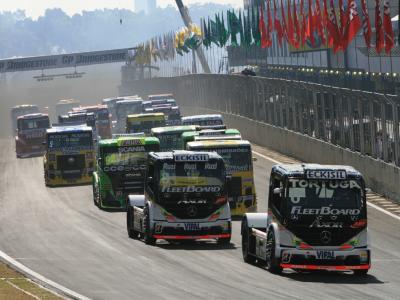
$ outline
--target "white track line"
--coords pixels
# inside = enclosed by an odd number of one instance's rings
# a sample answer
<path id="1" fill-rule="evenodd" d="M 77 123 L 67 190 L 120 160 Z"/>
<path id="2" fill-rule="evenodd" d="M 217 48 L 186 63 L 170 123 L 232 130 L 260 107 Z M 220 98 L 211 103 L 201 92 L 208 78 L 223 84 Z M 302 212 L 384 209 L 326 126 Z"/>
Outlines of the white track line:
<path id="1" fill-rule="evenodd" d="M 367 201 L 367 205 L 368 205 L 377 210 L 400 221 L 400 217 L 378 206 L 372 203 L 368 202 Z M 278 161 L 260 153 L 256 151 L 251 151 L 255 154 L 267 160 L 272 161 L 272 162 L 277 164 L 281 164 L 282 163 Z"/>
<path id="2" fill-rule="evenodd" d="M 10 265 L 17 270 L 29 278 L 31 278 L 34 282 L 38 283 L 43 286 L 54 290 L 59 293 L 73 299 L 82 300 L 89 300 L 91 299 L 73 291 L 35 272 L 6 254 L 0 250 L 0 260 Z"/>

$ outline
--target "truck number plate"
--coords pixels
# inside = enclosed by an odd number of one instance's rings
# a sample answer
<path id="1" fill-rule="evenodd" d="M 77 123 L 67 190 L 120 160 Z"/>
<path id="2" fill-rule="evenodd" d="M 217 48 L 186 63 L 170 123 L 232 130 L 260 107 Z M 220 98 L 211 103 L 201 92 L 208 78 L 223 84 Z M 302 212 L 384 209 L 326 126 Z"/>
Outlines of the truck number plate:
<path id="1" fill-rule="evenodd" d="M 199 223 L 184 223 L 184 226 L 185 230 L 190 231 L 196 231 L 200 230 L 200 228 Z"/>
<path id="2" fill-rule="evenodd" d="M 317 251 L 316 258 L 320 260 L 327 260 L 336 258 L 334 256 L 334 251 L 333 251 L 319 250 L 321 251 Z"/>

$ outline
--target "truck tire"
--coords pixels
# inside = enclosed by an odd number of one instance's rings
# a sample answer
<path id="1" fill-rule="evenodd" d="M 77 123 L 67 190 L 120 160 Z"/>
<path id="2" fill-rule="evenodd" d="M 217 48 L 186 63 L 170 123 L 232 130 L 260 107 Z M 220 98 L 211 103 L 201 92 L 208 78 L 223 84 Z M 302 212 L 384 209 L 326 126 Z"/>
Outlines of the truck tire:
<path id="1" fill-rule="evenodd" d="M 127 210 L 127 230 L 129 238 L 134 239 L 138 239 L 139 237 L 139 232 L 135 230 L 134 229 L 134 215 L 132 207 L 128 207 Z"/>
<path id="2" fill-rule="evenodd" d="M 250 229 L 248 226 L 247 220 L 245 217 L 242 221 L 241 229 L 242 235 L 242 253 L 243 259 L 246 263 L 253 264 L 254 264 L 256 260 L 255 256 L 251 255 L 250 252 L 251 248 L 250 237 Z"/>
<path id="3" fill-rule="evenodd" d="M 93 186 L 93 199 L 94 205 L 100 208 L 99 198 L 99 194 L 98 190 L 95 185 L 94 183 Z"/>
<path id="4" fill-rule="evenodd" d="M 276 248 L 275 239 L 275 235 L 273 230 L 271 229 L 272 230 L 268 230 L 267 236 L 266 251 L 266 266 L 267 270 L 274 274 L 278 274 L 282 272 L 282 267 L 280 266 L 280 262 L 279 258 L 276 258 L 275 253 L 275 246 Z"/>
<path id="5" fill-rule="evenodd" d="M 150 226 L 150 223 L 149 210 L 147 205 L 144 209 L 144 218 L 143 222 L 144 232 L 144 242 L 148 245 L 154 245 L 156 241 L 156 239 L 152 237 Z"/>
<path id="6" fill-rule="evenodd" d="M 231 237 L 227 238 L 221 238 L 217 239 L 217 244 L 222 245 L 230 245 L 231 239 Z"/>

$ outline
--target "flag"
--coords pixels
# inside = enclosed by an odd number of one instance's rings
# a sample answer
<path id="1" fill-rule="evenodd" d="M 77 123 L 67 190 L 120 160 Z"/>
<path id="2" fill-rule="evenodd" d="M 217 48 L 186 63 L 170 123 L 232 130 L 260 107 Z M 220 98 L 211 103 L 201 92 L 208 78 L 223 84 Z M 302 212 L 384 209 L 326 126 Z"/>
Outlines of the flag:
<path id="1" fill-rule="evenodd" d="M 363 28 L 363 33 L 366 46 L 369 48 L 371 47 L 371 36 L 372 32 L 369 17 L 366 0 L 361 0 L 362 12 L 363 16 L 363 20 L 362 24 Z"/>
<path id="2" fill-rule="evenodd" d="M 269 46 L 273 45 L 272 44 L 272 40 L 271 36 L 272 30 L 272 22 L 270 8 L 270 1 L 272 0 L 267 0 L 267 13 L 268 17 L 267 30 L 267 38 Z"/>
<path id="3" fill-rule="evenodd" d="M 344 39 L 344 35 L 345 27 L 347 23 L 347 11 L 345 7 L 344 8 L 343 0 L 339 0 L 339 10 L 340 24 L 339 31 L 342 39 L 343 37 Z"/>
<path id="4" fill-rule="evenodd" d="M 329 25 L 330 27 L 330 19 L 328 11 L 327 2 L 327 0 L 323 0 L 324 18 L 324 26 L 326 29 L 327 37 L 326 35 L 327 45 L 332 48 L 333 48 L 333 37 L 331 33 L 330 32 Z"/>
<path id="5" fill-rule="evenodd" d="M 383 22 L 385 41 L 385 51 L 388 55 L 389 54 L 394 45 L 394 34 L 391 21 L 390 10 L 390 5 L 388 0 L 384 0 L 384 15 Z"/>
<path id="6" fill-rule="evenodd" d="M 348 0 L 348 5 L 347 10 L 348 12 L 346 17 L 347 23 L 344 29 L 344 32 L 342 42 L 343 51 L 345 50 L 352 41 L 357 34 L 359 30 L 361 27 L 361 22 L 358 14 L 356 2 L 355 0 Z"/>
<path id="7" fill-rule="evenodd" d="M 293 14 L 294 32 L 294 40 L 293 40 L 295 49 L 296 48 L 299 48 L 300 44 L 300 27 L 297 12 L 296 0 L 294 0 L 293 5 Z"/>
<path id="8" fill-rule="evenodd" d="M 293 20 L 291 12 L 291 0 L 288 0 L 287 9 L 287 33 L 289 45 L 290 44 L 294 46 L 295 43 L 294 38 L 294 31 Z"/>
<path id="9" fill-rule="evenodd" d="M 214 21 L 211 18 L 210 21 L 209 27 L 210 31 L 210 38 L 211 42 L 218 46 L 219 46 L 219 31 L 218 24 Z"/>
<path id="10" fill-rule="evenodd" d="M 284 10 L 283 1 L 281 0 L 281 15 L 282 21 L 281 19 L 282 25 L 282 35 L 288 42 L 287 27 L 287 26 L 285 14 Z"/>
<path id="11" fill-rule="evenodd" d="M 274 28 L 277 33 L 278 43 L 281 48 L 282 46 L 283 30 L 280 21 L 277 16 L 276 1 L 277 0 L 273 0 L 274 2 Z"/>
<path id="12" fill-rule="evenodd" d="M 308 16 L 307 31 L 306 35 L 309 40 L 313 48 L 315 46 L 314 31 L 314 26 L 312 8 L 312 0 L 308 0 Z"/>
<path id="13" fill-rule="evenodd" d="M 381 4 L 380 0 L 375 0 L 375 19 L 376 39 L 376 45 L 375 43 L 376 50 L 379 54 L 381 52 L 384 47 L 384 36 L 382 24 L 381 10 L 380 9 Z"/>
<path id="14" fill-rule="evenodd" d="M 265 48 L 269 47 L 269 42 L 267 39 L 267 31 L 264 19 L 263 7 L 261 4 L 260 8 L 260 12 L 259 25 L 261 36 L 261 48 Z"/>
<path id="15" fill-rule="evenodd" d="M 321 41 L 321 44 L 324 45 L 326 44 L 324 28 L 324 20 L 323 16 L 321 12 L 320 5 L 320 0 L 316 0 L 316 3 L 314 23 L 319 37 Z"/>
<path id="16" fill-rule="evenodd" d="M 202 21 L 203 27 L 203 31 L 202 29 L 203 35 L 203 44 L 207 49 L 211 44 L 211 40 L 209 32 L 209 28 L 208 30 L 207 25 L 204 18 Z M 209 21 L 208 22 L 209 24 Z"/>
<path id="17" fill-rule="evenodd" d="M 255 10 L 253 7 L 252 11 L 251 16 L 251 25 L 252 35 L 254 42 L 256 45 L 260 45 L 261 40 L 259 24 L 259 12 L 258 5 Z"/>
<path id="18" fill-rule="evenodd" d="M 340 50 L 341 44 L 341 36 L 339 28 L 337 21 L 336 16 L 333 0 L 330 0 L 330 6 L 328 12 L 328 18 L 327 27 L 329 36 L 328 41 L 329 39 L 332 44 L 334 53 L 335 53 Z"/>
<path id="19" fill-rule="evenodd" d="M 304 0 L 301 0 L 300 5 L 301 22 L 300 39 L 300 43 L 302 47 L 305 45 L 306 40 L 306 36 L 307 20 L 304 10 Z"/>
<path id="20" fill-rule="evenodd" d="M 239 30 L 240 38 L 240 45 L 243 46 L 245 44 L 244 39 L 244 25 L 242 21 L 242 14 L 240 10 L 239 13 L 239 21 L 240 29 L 239 27 L 240 32 Z"/>
<path id="21" fill-rule="evenodd" d="M 242 24 L 241 23 L 241 19 L 238 19 L 234 11 L 230 12 L 229 10 L 228 13 L 229 18 L 228 16 L 229 31 L 231 39 L 231 43 L 233 46 L 237 46 L 238 45 L 237 40 L 237 33 L 240 33 L 241 28 Z"/>
<path id="22" fill-rule="evenodd" d="M 221 20 L 218 13 L 217 18 L 217 20 L 219 37 L 219 41 L 220 47 L 224 47 L 229 38 L 228 32 L 227 31 L 225 27 L 225 23 L 223 13 L 221 15 Z"/>

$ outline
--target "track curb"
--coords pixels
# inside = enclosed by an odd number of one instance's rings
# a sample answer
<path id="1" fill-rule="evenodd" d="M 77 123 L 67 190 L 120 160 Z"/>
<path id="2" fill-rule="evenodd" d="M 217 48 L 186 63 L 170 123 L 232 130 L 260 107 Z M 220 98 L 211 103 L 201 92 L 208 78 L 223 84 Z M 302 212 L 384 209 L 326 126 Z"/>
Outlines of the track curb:
<path id="1" fill-rule="evenodd" d="M 11 267 L 33 281 L 41 286 L 50 290 L 51 291 L 55 292 L 61 296 L 67 297 L 68 299 L 83 300 L 89 300 L 91 299 L 71 290 L 51 280 L 32 270 L 14 259 L 2 251 L 0 249 L 0 261 Z"/>

